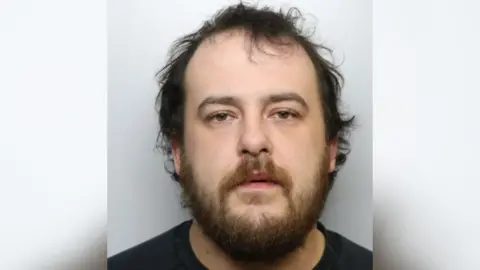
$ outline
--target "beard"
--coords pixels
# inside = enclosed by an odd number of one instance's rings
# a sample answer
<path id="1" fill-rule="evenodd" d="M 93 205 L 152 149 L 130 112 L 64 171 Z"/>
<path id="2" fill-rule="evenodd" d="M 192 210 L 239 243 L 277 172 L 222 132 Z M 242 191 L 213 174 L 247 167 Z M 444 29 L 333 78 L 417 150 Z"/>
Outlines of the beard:
<path id="1" fill-rule="evenodd" d="M 183 155 L 179 175 L 179 181 L 182 188 L 182 203 L 184 207 L 189 209 L 191 214 L 198 224 L 203 233 L 208 237 L 233 260 L 243 263 L 272 263 L 301 247 L 307 236 L 311 232 L 322 212 L 328 193 L 328 157 L 321 158 L 318 168 L 312 175 L 308 182 L 313 185 L 292 195 L 293 180 L 286 170 L 274 164 L 271 159 L 263 160 L 256 157 L 245 157 L 234 170 L 223 178 L 218 187 L 218 197 L 206 192 L 195 180 L 194 171 L 186 156 Z M 281 216 L 270 216 L 263 214 L 258 218 L 253 219 L 248 213 L 242 215 L 236 214 L 228 207 L 227 200 L 229 196 L 239 186 L 248 182 L 248 173 L 254 170 L 259 170 L 273 176 L 275 182 L 282 190 L 282 194 L 287 201 L 287 207 Z"/>

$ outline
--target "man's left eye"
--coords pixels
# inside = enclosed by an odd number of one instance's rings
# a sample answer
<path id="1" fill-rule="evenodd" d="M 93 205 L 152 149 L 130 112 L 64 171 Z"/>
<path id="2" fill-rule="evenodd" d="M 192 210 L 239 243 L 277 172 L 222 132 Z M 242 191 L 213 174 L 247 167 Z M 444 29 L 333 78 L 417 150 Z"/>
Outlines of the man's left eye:
<path id="1" fill-rule="evenodd" d="M 279 111 L 275 113 L 275 116 L 281 119 L 297 118 L 297 114 L 293 112 L 286 110 L 282 111 Z"/>

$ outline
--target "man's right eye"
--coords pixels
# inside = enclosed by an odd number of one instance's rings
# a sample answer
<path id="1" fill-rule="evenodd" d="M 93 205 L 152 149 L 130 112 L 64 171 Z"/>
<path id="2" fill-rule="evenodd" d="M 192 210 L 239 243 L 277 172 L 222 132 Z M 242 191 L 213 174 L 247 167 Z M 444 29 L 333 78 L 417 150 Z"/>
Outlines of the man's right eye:
<path id="1" fill-rule="evenodd" d="M 206 119 L 210 122 L 223 122 L 229 120 L 231 116 L 227 113 L 221 112 L 223 113 L 216 113 L 211 115 Z"/>

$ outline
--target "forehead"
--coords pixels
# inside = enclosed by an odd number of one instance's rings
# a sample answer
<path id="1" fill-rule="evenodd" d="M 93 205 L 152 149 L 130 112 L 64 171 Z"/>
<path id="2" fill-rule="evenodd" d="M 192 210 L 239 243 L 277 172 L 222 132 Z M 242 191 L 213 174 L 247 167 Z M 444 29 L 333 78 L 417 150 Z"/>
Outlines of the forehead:
<path id="1" fill-rule="evenodd" d="M 228 95 L 247 99 L 272 94 L 276 92 L 295 92 L 307 100 L 317 95 L 317 83 L 313 64 L 304 49 L 292 41 L 287 45 L 272 44 L 265 39 L 257 39 L 254 44 L 246 32 L 239 30 L 233 30 L 217 34 L 201 43 L 188 64 L 185 77 L 185 83 L 188 100 L 200 100 L 211 95 Z"/>

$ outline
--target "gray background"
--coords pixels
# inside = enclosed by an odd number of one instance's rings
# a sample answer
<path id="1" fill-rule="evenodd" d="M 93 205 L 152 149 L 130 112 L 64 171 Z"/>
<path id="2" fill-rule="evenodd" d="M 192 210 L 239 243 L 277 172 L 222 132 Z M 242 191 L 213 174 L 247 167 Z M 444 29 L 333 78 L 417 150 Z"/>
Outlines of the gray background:
<path id="1" fill-rule="evenodd" d="M 168 48 L 174 39 L 195 29 L 216 10 L 236 1 L 215 0 L 201 1 L 116 0 L 108 3 L 108 256 L 112 255 L 154 237 L 189 217 L 179 206 L 179 188 L 168 176 L 164 169 L 164 157 L 154 149 L 157 130 L 154 100 L 158 90 L 154 80 L 154 75 L 165 61 Z M 350 112 L 356 114 L 358 126 L 351 139 L 352 152 L 346 165 L 340 173 L 322 218 L 326 226 L 371 249 L 373 220 L 372 205 L 372 3 L 368 0 L 327 0 L 323 1 L 297 0 L 293 1 L 259 1 L 260 5 L 268 4 L 277 7 L 297 6 L 307 17 L 306 27 L 317 26 L 316 39 L 333 48 L 336 62 L 343 63 L 341 67 L 346 79 L 343 97 L 345 108 Z"/>

